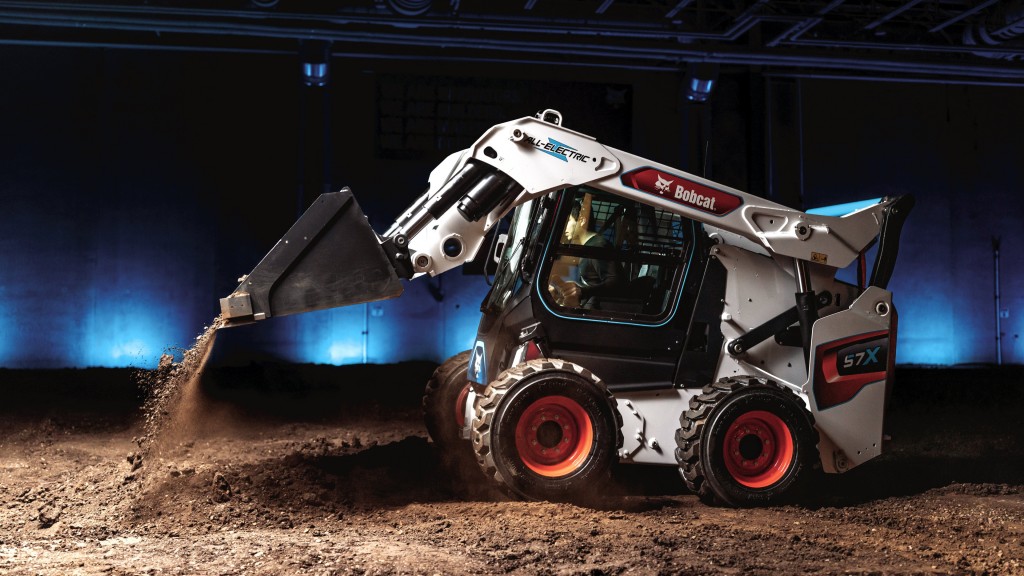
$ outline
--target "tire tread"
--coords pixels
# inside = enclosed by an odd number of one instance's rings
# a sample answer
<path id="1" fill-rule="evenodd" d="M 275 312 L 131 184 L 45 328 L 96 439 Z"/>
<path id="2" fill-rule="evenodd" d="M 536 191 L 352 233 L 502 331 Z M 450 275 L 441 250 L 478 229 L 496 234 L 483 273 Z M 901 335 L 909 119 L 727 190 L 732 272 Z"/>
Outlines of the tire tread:
<path id="1" fill-rule="evenodd" d="M 782 391 L 792 396 L 795 401 L 800 402 L 796 395 L 786 388 L 766 379 L 751 377 L 726 377 L 704 387 L 701 393 L 690 399 L 689 408 L 680 415 L 679 426 L 675 435 L 676 444 L 675 455 L 680 474 L 688 489 L 695 493 L 703 502 L 710 504 L 723 504 L 721 500 L 706 480 L 702 450 L 702 440 L 707 419 L 723 400 L 741 390 L 756 386 L 767 387 Z M 819 438 L 815 428 L 813 415 L 805 410 L 813 435 L 813 444 L 817 446 Z"/>
<path id="2" fill-rule="evenodd" d="M 472 436 L 472 444 L 479 465 L 485 476 L 496 481 L 510 495 L 516 496 L 510 488 L 510 479 L 504 478 L 495 462 L 495 450 L 492 449 L 490 433 L 496 411 L 505 395 L 527 377 L 542 371 L 559 371 L 573 373 L 583 378 L 602 392 L 606 399 L 610 403 L 615 420 L 616 438 L 614 447 L 616 451 L 623 446 L 622 418 L 615 406 L 615 400 L 605 384 L 593 373 L 574 363 L 556 358 L 538 358 L 523 363 L 504 371 L 477 396 L 474 407 L 475 415 Z"/>

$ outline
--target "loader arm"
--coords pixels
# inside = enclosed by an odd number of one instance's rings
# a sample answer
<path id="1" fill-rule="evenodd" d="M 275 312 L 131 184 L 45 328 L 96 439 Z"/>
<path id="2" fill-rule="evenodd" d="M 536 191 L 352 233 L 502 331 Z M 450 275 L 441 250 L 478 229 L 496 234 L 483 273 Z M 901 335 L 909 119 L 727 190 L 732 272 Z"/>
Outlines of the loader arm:
<path id="1" fill-rule="evenodd" d="M 565 187 L 582 184 L 669 210 L 726 232 L 736 234 L 763 246 L 770 253 L 839 268 L 847 267 L 878 236 L 889 206 L 896 199 L 887 199 L 842 216 L 808 214 L 662 164 L 602 145 L 591 137 L 562 127 L 558 116 L 555 122 L 529 117 L 494 126 L 460 156 L 452 171 L 453 176 L 431 200 L 432 210 L 424 207 L 411 211 L 388 232 L 408 237 L 415 273 L 438 274 L 473 258 L 483 234 L 511 209 L 528 200 Z M 445 238 L 478 241 L 462 254 L 443 251 Z M 457 210 L 448 209 L 457 203 Z"/>
<path id="2" fill-rule="evenodd" d="M 808 214 L 665 165 L 599 144 L 594 138 L 562 127 L 560 113 L 551 111 L 493 126 L 467 150 L 449 156 L 430 174 L 428 191 L 416 200 L 381 237 L 371 229 L 349 190 L 322 195 L 229 297 L 221 299 L 221 310 L 228 326 L 277 316 L 396 297 L 402 293 L 400 278 L 437 275 L 475 258 L 489 229 L 516 206 L 553 191 L 582 184 L 669 210 L 728 234 L 734 234 L 763 247 L 767 253 L 839 268 L 849 265 L 878 236 L 893 200 L 883 200 L 841 217 Z"/>

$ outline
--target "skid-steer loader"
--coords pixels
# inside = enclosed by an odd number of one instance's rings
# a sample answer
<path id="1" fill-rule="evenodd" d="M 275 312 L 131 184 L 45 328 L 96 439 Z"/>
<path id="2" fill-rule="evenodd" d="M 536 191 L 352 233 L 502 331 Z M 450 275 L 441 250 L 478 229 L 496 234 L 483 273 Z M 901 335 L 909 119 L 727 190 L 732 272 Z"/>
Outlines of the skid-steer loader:
<path id="1" fill-rule="evenodd" d="M 901 228 L 913 204 L 912 196 L 878 199 L 804 212 L 600 144 L 593 138 L 563 127 L 558 111 L 550 110 L 492 127 L 473 146 L 444 160 L 429 176 L 429 189 L 381 236 L 372 231 L 349 189 L 322 195 L 221 305 L 228 326 L 270 317 L 399 296 L 403 279 L 440 274 L 476 257 L 488 232 L 510 214 L 507 233 L 495 234 L 488 256 L 499 261 L 472 349 L 447 360 L 428 383 L 424 400 L 428 430 L 436 444 L 455 460 L 469 456 L 506 490 L 528 499 L 577 500 L 597 491 L 616 462 L 676 466 L 687 486 L 704 500 L 740 506 L 773 504 L 795 496 L 815 470 L 842 473 L 882 453 L 884 413 L 894 371 L 897 315 L 887 284 L 894 269 Z M 856 269 L 857 283 L 836 280 L 837 269 Z M 877 243 L 877 252 L 869 276 L 865 253 Z"/>

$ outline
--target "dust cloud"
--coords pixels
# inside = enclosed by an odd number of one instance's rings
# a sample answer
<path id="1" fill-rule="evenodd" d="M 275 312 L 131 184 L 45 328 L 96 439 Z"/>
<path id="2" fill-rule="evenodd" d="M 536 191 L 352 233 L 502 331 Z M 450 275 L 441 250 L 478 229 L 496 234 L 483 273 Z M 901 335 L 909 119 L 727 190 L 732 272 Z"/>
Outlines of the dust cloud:
<path id="1" fill-rule="evenodd" d="M 140 372 L 138 376 L 139 385 L 147 395 L 143 405 L 144 419 L 144 435 L 135 439 L 140 450 L 128 455 L 133 474 L 140 470 L 144 458 L 167 450 L 195 434 L 202 412 L 203 403 L 201 385 L 203 371 L 213 349 L 218 329 L 224 326 L 224 319 L 218 314 L 196 339 L 191 348 L 184 351 L 181 362 L 175 363 L 170 353 L 162 355 L 157 370 Z"/>

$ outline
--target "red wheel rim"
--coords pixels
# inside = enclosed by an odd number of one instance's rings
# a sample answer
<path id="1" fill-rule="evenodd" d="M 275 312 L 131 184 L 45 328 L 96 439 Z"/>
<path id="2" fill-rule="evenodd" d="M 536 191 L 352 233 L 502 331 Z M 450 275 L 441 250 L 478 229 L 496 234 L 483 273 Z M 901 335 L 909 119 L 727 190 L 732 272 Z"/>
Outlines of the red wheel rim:
<path id="1" fill-rule="evenodd" d="M 740 484 L 749 488 L 763 488 L 773 485 L 784 477 L 794 458 L 795 451 L 792 433 L 784 421 L 775 414 L 765 411 L 752 411 L 743 414 L 730 425 L 726 433 L 723 447 L 725 466 L 733 478 Z"/>
<path id="2" fill-rule="evenodd" d="M 463 428 L 465 424 L 465 417 L 466 403 L 469 395 L 470 385 L 466 384 L 460 392 L 456 400 L 454 409 L 455 413 L 455 421 L 459 429 Z"/>
<path id="3" fill-rule="evenodd" d="M 590 454 L 594 441 L 594 431 L 590 416 L 578 402 L 563 396 L 550 396 L 536 400 L 525 409 L 516 426 L 515 437 L 517 451 L 522 461 L 531 471 L 546 477 L 561 477 L 578 470 Z"/>

